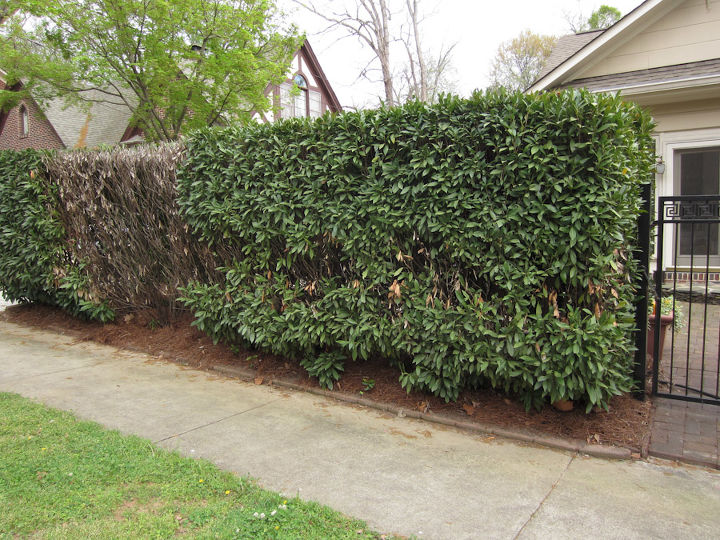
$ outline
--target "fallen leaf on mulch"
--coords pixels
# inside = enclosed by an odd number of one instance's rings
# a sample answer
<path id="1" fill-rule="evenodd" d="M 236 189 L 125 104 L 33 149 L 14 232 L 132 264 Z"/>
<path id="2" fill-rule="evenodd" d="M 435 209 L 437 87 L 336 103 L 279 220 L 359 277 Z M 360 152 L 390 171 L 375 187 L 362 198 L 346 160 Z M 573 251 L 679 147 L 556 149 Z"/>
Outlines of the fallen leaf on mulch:
<path id="1" fill-rule="evenodd" d="M 257 377 L 254 379 L 254 383 L 257 385 L 261 385 L 263 382 L 263 377 Z"/>
<path id="2" fill-rule="evenodd" d="M 429 402 L 425 401 L 418 402 L 417 407 L 417 408 L 420 412 L 427 413 L 427 412 L 429 408 Z"/>
<path id="3" fill-rule="evenodd" d="M 466 404 L 465 403 L 462 407 L 469 416 L 471 416 L 474 414 L 475 410 L 475 409 L 472 405 Z"/>

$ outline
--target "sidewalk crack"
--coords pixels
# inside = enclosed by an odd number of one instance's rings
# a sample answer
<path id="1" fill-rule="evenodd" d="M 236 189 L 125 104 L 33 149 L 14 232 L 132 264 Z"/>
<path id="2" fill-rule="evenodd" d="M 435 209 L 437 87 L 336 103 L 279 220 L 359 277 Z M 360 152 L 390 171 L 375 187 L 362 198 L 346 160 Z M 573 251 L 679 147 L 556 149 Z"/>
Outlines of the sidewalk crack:
<path id="1" fill-rule="evenodd" d="M 281 400 L 283 398 L 278 398 L 271 401 L 256 406 L 218 419 L 199 426 L 194 427 L 180 433 L 177 433 L 161 439 L 152 442 L 154 445 L 168 440 L 182 436 L 186 434 L 224 421 L 252 411 L 256 410 Z"/>
<path id="2" fill-rule="evenodd" d="M 563 470 L 553 484 L 549 490 L 540 502 L 537 507 L 525 522 L 513 538 L 513 540 L 517 540 L 522 533 L 539 511 L 552 493 L 556 487 L 563 478 L 572 463 L 577 456 L 577 452 L 570 457 L 568 462 Z"/>

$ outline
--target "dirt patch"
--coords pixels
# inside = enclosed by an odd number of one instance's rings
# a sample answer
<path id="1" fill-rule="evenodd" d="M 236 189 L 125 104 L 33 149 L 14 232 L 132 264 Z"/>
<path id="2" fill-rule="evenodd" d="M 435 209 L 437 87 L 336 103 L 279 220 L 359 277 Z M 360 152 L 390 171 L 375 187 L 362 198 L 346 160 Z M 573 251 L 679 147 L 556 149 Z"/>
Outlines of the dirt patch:
<path id="1" fill-rule="evenodd" d="M 541 411 L 526 411 L 520 402 L 489 389 L 462 392 L 456 403 L 447 403 L 431 395 L 420 392 L 407 393 L 398 383 L 398 371 L 380 358 L 363 362 L 348 362 L 343 377 L 335 386 L 334 392 L 363 396 L 374 401 L 399 407 L 444 415 L 454 419 L 535 433 L 623 447 L 638 453 L 649 442 L 651 406 L 650 400 L 641 402 L 628 395 L 611 399 L 609 411 L 594 411 L 586 415 L 582 409 L 563 413 L 548 406 Z M 115 323 L 105 325 L 76 319 L 55 308 L 39 305 L 9 306 L 0 316 L 3 320 L 67 333 L 83 341 L 93 341 L 152 355 L 199 369 L 210 369 L 219 365 L 238 366 L 255 370 L 255 384 L 271 384 L 274 379 L 284 379 L 306 387 L 318 387 L 317 381 L 308 377 L 305 371 L 294 361 L 257 351 L 241 351 L 234 353 L 227 345 L 213 345 L 212 340 L 190 325 L 193 317 L 187 314 L 168 326 L 157 327 L 151 319 L 141 314 L 126 317 Z M 375 382 L 369 390 L 368 380 Z"/>
<path id="2" fill-rule="evenodd" d="M 113 516 L 116 521 L 124 521 L 138 513 L 151 513 L 155 514 L 166 505 L 161 499 L 152 499 L 149 501 L 141 504 L 140 502 L 135 499 L 130 499 L 125 501 L 114 510 Z"/>

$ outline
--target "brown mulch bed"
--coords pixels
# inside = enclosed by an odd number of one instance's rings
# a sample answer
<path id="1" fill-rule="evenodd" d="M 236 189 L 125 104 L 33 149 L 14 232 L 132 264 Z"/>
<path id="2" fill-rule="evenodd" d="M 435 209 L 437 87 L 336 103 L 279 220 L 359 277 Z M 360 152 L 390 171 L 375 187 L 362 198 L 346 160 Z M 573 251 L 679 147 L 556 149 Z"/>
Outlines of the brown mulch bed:
<path id="1" fill-rule="evenodd" d="M 419 392 L 408 393 L 398 384 L 398 371 L 380 359 L 364 362 L 348 362 L 343 376 L 334 391 L 356 395 L 364 390 L 363 378 L 372 379 L 375 383 L 372 389 L 364 392 L 363 397 L 382 403 L 439 414 L 459 420 L 559 437 L 584 440 L 628 448 L 639 453 L 649 439 L 651 407 L 650 400 L 639 401 L 628 395 L 612 398 L 608 411 L 595 411 L 585 414 L 583 409 L 562 413 L 547 405 L 542 411 L 526 411 L 519 401 L 489 389 L 462 392 L 457 403 L 447 403 L 431 395 Z M 9 307 L 0 315 L 2 319 L 19 324 L 64 331 L 83 341 L 91 341 L 155 355 L 200 369 L 210 369 L 219 365 L 239 366 L 256 370 L 256 382 L 270 383 L 274 379 L 284 379 L 310 387 L 318 387 L 317 381 L 308 377 L 305 371 L 294 361 L 256 351 L 241 351 L 236 354 L 224 344 L 213 345 L 212 340 L 190 325 L 192 318 L 188 313 L 169 326 L 157 327 L 149 317 L 141 314 L 126 316 L 116 323 L 103 324 L 76 319 L 58 309 L 40 305 L 18 305 Z"/>

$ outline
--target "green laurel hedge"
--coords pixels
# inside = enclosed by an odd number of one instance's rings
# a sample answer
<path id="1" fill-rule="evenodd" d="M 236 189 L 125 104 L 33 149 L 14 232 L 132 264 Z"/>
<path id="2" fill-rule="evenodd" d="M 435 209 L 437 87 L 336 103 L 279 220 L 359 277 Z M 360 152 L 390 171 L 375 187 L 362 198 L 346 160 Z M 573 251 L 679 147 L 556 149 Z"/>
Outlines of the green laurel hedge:
<path id="1" fill-rule="evenodd" d="M 0 151 L 0 288 L 7 299 L 14 301 L 43 303 L 58 306 L 74 314 L 105 321 L 112 319 L 113 315 L 105 303 L 92 297 L 88 290 L 84 264 L 70 257 L 65 248 L 67 239 L 59 215 L 60 204 L 57 185 L 48 180 L 45 160 L 52 159 L 52 153 L 31 150 L 19 151 Z"/>
<path id="2" fill-rule="evenodd" d="M 560 399 L 585 400 L 588 409 L 631 387 L 634 264 L 631 255 L 639 206 L 639 184 L 652 178 L 651 122 L 645 113 L 613 96 L 570 91 L 540 95 L 489 93 L 463 99 L 448 97 L 433 107 L 415 102 L 402 107 L 250 127 L 200 131 L 188 138 L 186 159 L 178 173 L 179 204 L 184 218 L 196 235 L 222 254 L 224 281 L 188 283 L 181 300 L 195 313 L 197 326 L 218 340 L 249 345 L 297 359 L 328 388 L 340 377 L 346 361 L 381 355 L 398 366 L 401 384 L 408 389 L 424 389 L 448 400 L 456 399 L 460 389 L 488 385 L 521 396 L 527 406 Z"/>
<path id="3" fill-rule="evenodd" d="M 53 268 L 57 265 L 62 249 L 63 232 L 56 218 L 57 193 L 40 172 L 44 169 L 41 152 L 30 150 L 20 152 L 0 151 L 0 203 L 2 207 L 0 214 L 0 282 L 8 299 L 47 302 L 53 298 Z"/>

